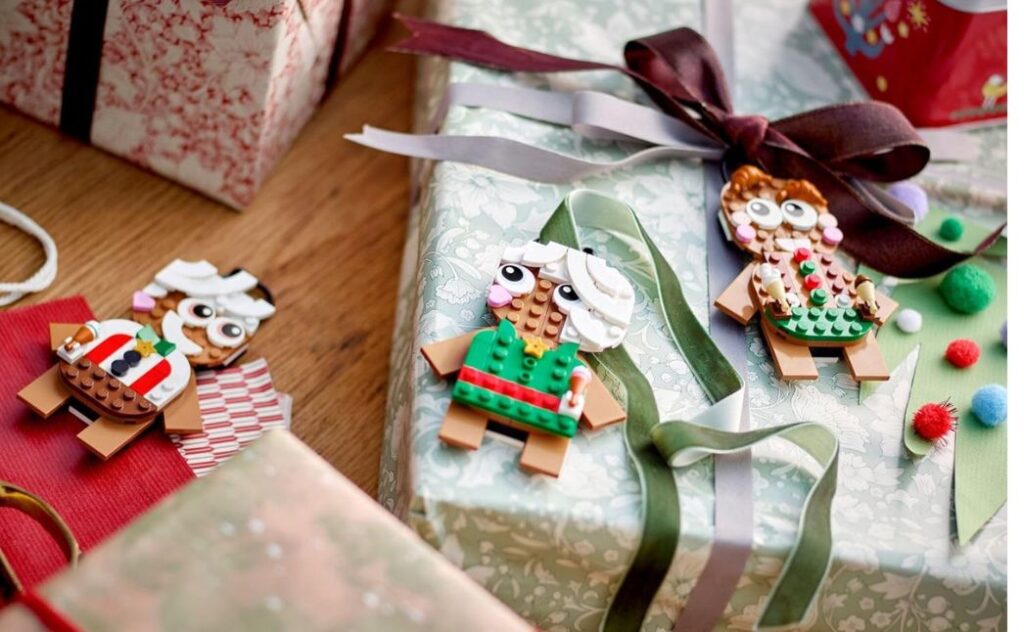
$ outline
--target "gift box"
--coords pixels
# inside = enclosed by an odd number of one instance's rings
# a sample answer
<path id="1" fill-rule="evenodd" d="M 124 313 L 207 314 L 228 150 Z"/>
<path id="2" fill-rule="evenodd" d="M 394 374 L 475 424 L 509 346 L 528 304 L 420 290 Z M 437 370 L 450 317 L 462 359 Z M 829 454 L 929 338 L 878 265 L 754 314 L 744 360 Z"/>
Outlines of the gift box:
<path id="1" fill-rule="evenodd" d="M 872 98 L 888 102 L 900 108 L 917 127 L 930 127 L 1005 119 L 1007 112 L 1007 3 L 982 0 L 882 0 L 858 2 L 851 0 L 811 0 L 810 10 L 844 60 Z"/>
<path id="2" fill-rule="evenodd" d="M 85 558 L 80 565 L 38 587 L 31 609 L 19 603 L 0 611 L 0 628 L 7 630 L 46 630 L 39 617 L 43 609 L 83 629 L 151 629 L 180 630 L 242 629 L 451 630 L 530 630 L 529 626 L 458 571 L 291 434 L 276 429 L 209 477 L 195 482 L 151 510 Z"/>
<path id="3" fill-rule="evenodd" d="M 421 346 L 490 325 L 484 300 L 505 246 L 531 241 L 569 190 L 582 185 L 628 202 L 680 278 L 687 301 L 706 324 L 709 304 L 703 171 L 700 162 L 666 160 L 616 170 L 569 185 L 540 184 L 461 164 L 414 162 L 415 202 L 405 252 L 393 349 L 389 407 L 381 474 L 381 500 L 449 558 L 516 611 L 545 630 L 597 630 L 639 542 L 641 490 L 627 454 L 621 426 L 576 433 L 559 478 L 525 474 L 517 465 L 522 447 L 504 435 L 488 434 L 478 451 L 443 446 L 437 437 L 451 394 L 451 382 L 438 380 L 418 353 Z M 803 629 L 826 630 L 1006 629 L 1006 520 L 1000 512 L 968 546 L 954 543 L 950 527 L 953 446 L 940 446 L 930 458 L 915 462 L 903 456 L 903 421 L 913 370 L 912 361 L 893 368 L 892 378 L 859 406 L 857 387 L 844 363 L 819 362 L 820 379 L 807 383 L 781 383 L 756 327 L 747 332 L 747 380 L 754 428 L 810 419 L 830 427 L 840 439 L 839 482 L 833 510 L 834 562 Z M 735 111 L 777 118 L 816 107 L 864 98 L 862 90 L 799 0 L 735 3 Z M 700 3 L 687 0 L 589 3 L 585 10 L 539 0 L 442 0 L 434 4 L 431 19 L 487 31 L 506 42 L 573 58 L 619 64 L 624 42 L 681 25 L 701 25 Z M 793 448 L 771 442 L 754 450 L 754 547 L 743 577 L 716 629 L 752 629 L 795 539 L 801 505 L 817 473 Z M 713 469 L 708 459 L 675 473 L 682 509 L 682 531 L 674 563 L 644 623 L 644 630 L 671 630 L 709 557 L 713 531 Z M 663 419 L 690 419 L 708 404 L 687 362 L 675 352 L 652 304 L 639 297 L 624 345 L 653 387 Z M 615 73 L 509 74 L 428 58 L 420 64 L 417 121 L 425 132 L 448 84 L 472 82 L 566 90 L 597 90 L 649 104 L 641 90 Z M 606 164 L 623 158 L 638 148 L 625 142 L 581 139 L 570 130 L 483 108 L 453 108 L 444 119 L 440 133 L 465 136 L 500 136 Z M 1005 130 L 988 129 L 971 132 L 983 145 L 996 148 L 976 162 L 956 166 L 965 181 L 1005 169 Z M 997 221 L 999 212 L 966 195 L 947 207 L 986 221 Z M 935 177 L 931 166 L 920 178 Z"/>
<path id="4" fill-rule="evenodd" d="M 72 135 L 239 209 L 248 203 L 319 104 L 332 69 L 347 69 L 368 42 L 380 17 L 390 4 L 387 0 L 287 0 L 166 2 L 17 0 L 0 4 L 0 101 Z"/>

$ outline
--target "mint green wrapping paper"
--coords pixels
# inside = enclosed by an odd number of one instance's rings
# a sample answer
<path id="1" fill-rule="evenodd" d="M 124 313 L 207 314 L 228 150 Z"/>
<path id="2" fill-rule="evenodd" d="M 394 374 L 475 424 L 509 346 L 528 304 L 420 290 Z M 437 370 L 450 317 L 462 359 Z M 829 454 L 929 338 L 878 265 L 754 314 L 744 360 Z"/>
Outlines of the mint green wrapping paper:
<path id="1" fill-rule="evenodd" d="M 381 472 L 381 501 L 480 583 L 538 626 L 553 631 L 595 630 L 630 561 L 638 537 L 640 488 L 629 464 L 620 427 L 576 435 L 560 479 L 526 475 L 517 468 L 519 448 L 489 435 L 477 453 L 443 447 L 436 436 L 450 396 L 450 383 L 437 380 L 417 353 L 420 345 L 486 326 L 484 296 L 504 246 L 532 240 L 571 186 L 532 183 L 470 166 L 413 162 L 414 201 L 404 259 L 393 350 L 388 418 Z M 920 462 L 908 461 L 902 449 L 902 420 L 909 393 L 913 356 L 863 404 L 844 364 L 824 363 L 817 383 L 780 383 L 755 328 L 748 330 L 748 375 L 754 428 L 812 419 L 833 428 L 842 443 L 834 518 L 835 549 L 833 567 L 805 629 L 856 632 L 871 630 L 978 631 L 1006 629 L 1006 520 L 1001 511 L 968 547 L 954 544 L 951 514 L 953 443 Z M 831 103 L 863 98 L 862 91 L 798 0 L 735 3 L 736 111 L 778 117 Z M 679 25 L 700 26 L 700 3 L 693 0 L 603 0 L 583 4 L 564 0 L 438 0 L 430 18 L 489 31 L 506 41 L 563 55 L 616 63 L 626 40 Z M 687 300 L 706 324 L 708 306 L 702 171 L 699 163 L 679 160 L 639 166 L 574 183 L 613 195 L 630 204 L 680 277 Z M 780 440 L 754 449 L 755 542 L 747 570 L 718 628 L 725 630 L 750 630 L 793 542 L 802 503 L 818 471 L 808 458 Z M 677 471 L 683 529 L 673 567 L 647 617 L 646 630 L 669 630 L 708 557 L 712 535 L 713 481 L 708 461 Z M 967 164 L 931 166 L 918 180 L 933 191 L 933 212 L 954 211 L 995 226 L 1005 211 L 1005 194 L 990 185 L 1005 177 L 1005 128 L 973 132 L 983 149 L 980 159 Z M 709 405 L 689 367 L 674 350 L 649 298 L 640 293 L 626 348 L 653 385 L 663 419 L 688 418 Z M 475 81 L 566 90 L 597 89 L 644 102 L 645 98 L 627 79 L 603 72 L 550 75 L 505 74 L 431 59 L 421 61 L 417 122 L 424 129 L 448 81 Z M 444 119 L 443 132 L 502 136 L 601 161 L 618 160 L 637 148 L 624 143 L 579 140 L 569 131 L 493 111 L 456 108 Z M 630 252 L 601 252 L 617 265 L 629 267 Z"/>

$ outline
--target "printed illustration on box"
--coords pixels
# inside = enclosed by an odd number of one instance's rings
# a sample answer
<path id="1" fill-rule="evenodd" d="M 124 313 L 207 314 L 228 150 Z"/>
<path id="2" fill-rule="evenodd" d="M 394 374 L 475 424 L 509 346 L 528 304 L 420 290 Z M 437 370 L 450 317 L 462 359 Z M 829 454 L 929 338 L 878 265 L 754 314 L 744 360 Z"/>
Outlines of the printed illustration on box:
<path id="1" fill-rule="evenodd" d="M 589 428 L 600 428 L 623 420 L 626 414 L 578 354 L 582 352 L 597 353 L 622 343 L 632 315 L 635 292 L 627 279 L 597 256 L 556 243 L 531 242 L 525 246 L 506 249 L 486 300 L 489 311 L 500 321 L 497 326 L 424 346 L 422 352 L 437 375 L 443 377 L 459 372 L 439 437 L 448 444 L 469 449 L 479 448 L 490 420 L 527 434 L 520 464 L 526 470 L 558 477 L 569 445 L 581 421 Z"/>
<path id="2" fill-rule="evenodd" d="M 889 374 L 875 338 L 874 328 L 884 323 L 898 305 L 884 294 L 876 293 L 874 282 L 866 275 L 855 276 L 841 265 L 834 253 L 844 238 L 836 217 L 828 212 L 827 202 L 815 186 L 806 180 L 777 179 L 747 164 L 734 171 L 721 193 L 721 220 L 729 238 L 754 258 L 716 301 L 715 306 L 744 325 L 760 315 L 763 335 L 782 380 L 812 380 L 819 376 L 811 350 L 817 348 L 840 348 L 855 380 L 888 380 Z"/>
<path id="3" fill-rule="evenodd" d="M 244 270 L 237 270 L 226 276 L 221 276 L 214 265 L 206 261 L 189 262 L 177 259 L 166 266 L 156 274 L 154 281 L 133 295 L 132 318 L 141 324 L 148 325 L 175 345 L 196 369 L 225 367 L 245 353 L 261 322 L 274 315 L 276 311 L 269 293 L 256 277 Z M 267 298 L 250 295 L 255 290 L 261 291 Z"/>
<path id="4" fill-rule="evenodd" d="M 97 418 L 76 436 L 83 444 L 102 459 L 108 459 L 161 417 L 166 433 L 189 433 L 202 431 L 195 380 L 188 359 L 173 343 L 161 337 L 151 328 L 124 318 L 100 321 L 91 320 L 81 326 L 51 323 L 51 345 L 58 358 L 58 363 L 20 391 L 17 396 L 41 417 L 48 418 L 71 400 L 80 404 Z"/>

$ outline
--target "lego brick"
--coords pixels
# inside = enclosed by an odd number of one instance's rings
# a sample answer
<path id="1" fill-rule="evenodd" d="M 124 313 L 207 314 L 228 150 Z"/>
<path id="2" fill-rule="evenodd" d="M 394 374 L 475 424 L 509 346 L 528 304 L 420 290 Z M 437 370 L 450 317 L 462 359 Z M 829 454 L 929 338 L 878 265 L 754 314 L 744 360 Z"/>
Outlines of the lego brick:
<path id="1" fill-rule="evenodd" d="M 624 421 L 626 417 L 626 413 L 607 388 L 599 379 L 593 379 L 588 386 L 581 420 L 588 429 L 600 429 L 612 424 Z"/>
<path id="2" fill-rule="evenodd" d="M 102 416 L 115 418 L 123 422 L 138 423 L 151 420 L 159 413 L 157 407 L 140 393 L 106 371 L 86 356 L 73 364 L 60 360 L 59 365 L 59 374 L 65 385 L 74 394 L 77 399 Z"/>
<path id="3" fill-rule="evenodd" d="M 457 447 L 473 450 L 478 449 L 482 443 L 487 425 L 487 416 L 484 412 L 452 401 L 445 415 L 440 432 L 440 438 L 444 442 Z"/>
<path id="4" fill-rule="evenodd" d="M 858 310 L 851 308 L 842 309 L 835 307 L 811 307 L 797 306 L 791 308 L 791 316 L 787 318 L 777 318 L 770 309 L 766 310 L 763 316 L 770 326 L 776 328 L 787 338 L 814 346 L 818 344 L 849 344 L 861 340 L 872 330 L 873 324 L 862 316 Z"/>
<path id="5" fill-rule="evenodd" d="M 756 264 L 750 263 L 744 269 L 715 301 L 716 307 L 741 324 L 745 325 L 758 314 L 757 307 L 752 299 L 749 287 L 754 269 Z"/>
<path id="6" fill-rule="evenodd" d="M 554 477 L 558 477 L 567 454 L 570 442 L 569 438 L 541 432 L 531 432 L 527 438 L 520 459 L 520 466 L 526 471 L 548 475 Z"/>
<path id="7" fill-rule="evenodd" d="M 200 405 L 195 375 L 190 377 L 188 385 L 182 393 L 165 407 L 163 411 L 163 424 L 165 433 L 184 434 L 191 434 L 203 432 L 203 422 L 200 412 Z"/>
<path id="8" fill-rule="evenodd" d="M 442 378 L 455 373 L 459 371 L 463 364 L 473 339 L 480 330 L 476 330 L 456 337 L 424 345 L 421 349 L 421 353 L 437 376 Z"/>
<path id="9" fill-rule="evenodd" d="M 74 324 L 72 323 L 50 323 L 50 348 L 55 351 L 63 344 L 66 339 L 73 336 L 80 327 L 81 323 Z"/>
<path id="10" fill-rule="evenodd" d="M 787 340 L 771 328 L 763 318 L 761 326 L 764 337 L 778 371 L 780 379 L 787 380 L 813 380 L 818 378 L 818 371 L 808 346 Z"/>
<path id="11" fill-rule="evenodd" d="M 45 419 L 64 406 L 72 394 L 65 385 L 60 375 L 59 365 L 55 365 L 48 370 L 18 392 L 17 397 L 32 409 L 36 414 Z"/>
<path id="12" fill-rule="evenodd" d="M 106 460 L 114 456 L 117 452 L 144 432 L 155 421 L 155 416 L 149 420 L 138 423 L 122 423 L 101 417 L 89 425 L 76 436 L 82 444 L 101 459 Z"/>
<path id="13" fill-rule="evenodd" d="M 850 368 L 853 379 L 857 381 L 887 381 L 890 376 L 883 355 L 873 332 L 872 332 L 857 344 L 847 346 L 843 348 L 844 356 Z"/>

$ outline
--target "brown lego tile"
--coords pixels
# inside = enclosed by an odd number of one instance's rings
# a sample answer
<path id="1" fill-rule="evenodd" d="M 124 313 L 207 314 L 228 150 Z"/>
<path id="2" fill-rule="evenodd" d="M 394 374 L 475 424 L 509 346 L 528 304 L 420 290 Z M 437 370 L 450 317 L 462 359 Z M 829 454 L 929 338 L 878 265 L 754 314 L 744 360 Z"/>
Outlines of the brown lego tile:
<path id="1" fill-rule="evenodd" d="M 140 423 L 154 419 L 158 412 L 154 405 L 114 376 L 106 372 L 98 365 L 83 357 L 73 364 L 60 360 L 59 365 L 60 377 L 77 399 L 102 417 L 107 417 L 128 423 Z"/>
<path id="2" fill-rule="evenodd" d="M 49 417 L 68 402 L 72 394 L 61 379 L 59 366 L 55 365 L 48 370 L 18 392 L 18 398 L 32 409 L 36 414 L 45 419 Z"/>
<path id="3" fill-rule="evenodd" d="M 889 379 L 890 375 L 873 330 L 863 339 L 857 343 L 843 348 L 843 354 L 849 366 L 853 379 L 857 381 L 885 381 Z"/>
<path id="4" fill-rule="evenodd" d="M 750 263 L 722 293 L 715 301 L 715 306 L 729 316 L 744 325 L 758 315 L 758 307 L 752 299 L 750 288 L 751 278 L 757 263 Z"/>
<path id="5" fill-rule="evenodd" d="M 101 417 L 77 434 L 78 439 L 92 452 L 101 459 L 107 460 L 147 429 L 154 421 L 156 417 L 141 423 L 122 423 Z"/>
<path id="6" fill-rule="evenodd" d="M 188 385 L 182 393 L 165 407 L 163 411 L 164 432 L 171 434 L 193 434 L 203 431 L 203 423 L 200 410 L 198 393 L 195 376 L 191 375 Z"/>
<path id="7" fill-rule="evenodd" d="M 798 380 L 814 380 L 818 378 L 818 371 L 809 347 L 791 342 L 783 337 L 773 329 L 762 319 L 761 326 L 765 342 L 771 353 L 780 378 L 787 381 Z"/>
<path id="8" fill-rule="evenodd" d="M 73 336 L 80 327 L 82 323 L 50 323 L 50 340 L 51 350 L 56 351 L 64 342 L 68 338 Z"/>
<path id="9" fill-rule="evenodd" d="M 586 428 L 593 429 L 600 429 L 612 424 L 624 421 L 626 417 L 626 413 L 604 384 L 595 376 L 587 387 L 586 396 L 581 421 Z"/>
<path id="10" fill-rule="evenodd" d="M 471 332 L 452 338 L 428 344 L 421 347 L 421 353 L 437 376 L 443 378 L 457 372 L 461 369 L 472 340 L 480 330 L 476 330 Z"/>
<path id="11" fill-rule="evenodd" d="M 541 337 L 550 348 L 556 348 L 559 344 L 559 336 L 565 323 L 565 315 L 558 310 L 554 300 L 554 283 L 546 279 L 537 279 L 534 291 L 524 296 L 513 299 L 509 305 L 491 309 L 496 318 L 509 320 L 521 335 Z M 531 268 L 531 272 L 536 274 L 538 270 Z"/>
<path id="12" fill-rule="evenodd" d="M 527 438 L 520 459 L 521 468 L 530 472 L 543 474 L 558 478 L 567 454 L 570 442 L 570 438 L 541 432 L 531 432 Z"/>
<path id="13" fill-rule="evenodd" d="M 452 401 L 445 415 L 440 432 L 440 438 L 444 442 L 457 447 L 473 450 L 478 449 L 482 443 L 486 430 L 488 418 L 485 412 Z"/>

